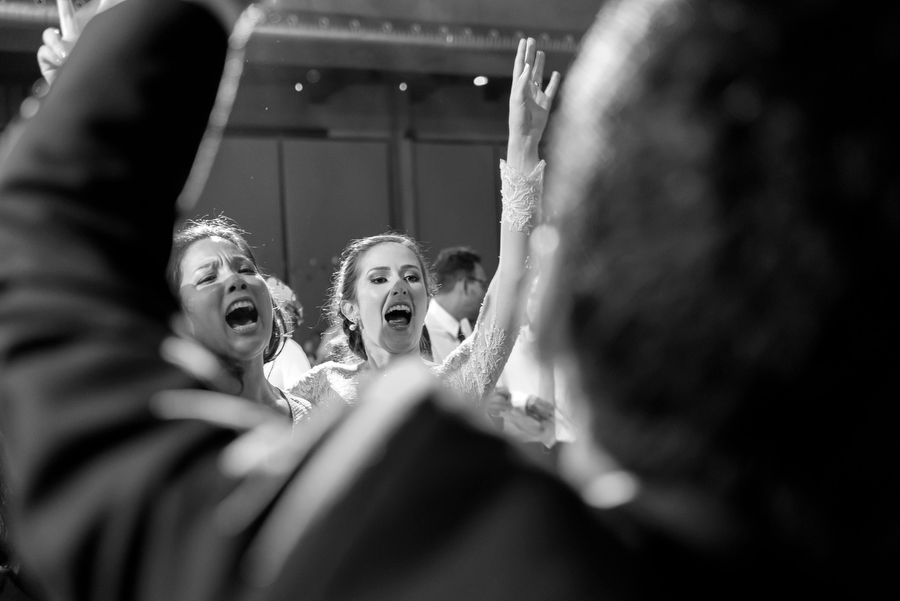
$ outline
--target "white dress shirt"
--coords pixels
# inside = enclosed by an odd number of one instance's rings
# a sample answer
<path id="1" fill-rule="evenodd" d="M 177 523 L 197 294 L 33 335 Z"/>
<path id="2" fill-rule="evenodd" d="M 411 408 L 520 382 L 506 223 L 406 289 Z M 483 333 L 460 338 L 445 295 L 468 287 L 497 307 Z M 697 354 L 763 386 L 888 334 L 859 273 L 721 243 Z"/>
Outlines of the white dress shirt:
<path id="1" fill-rule="evenodd" d="M 292 339 L 288 338 L 281 352 L 273 361 L 265 365 L 266 378 L 271 384 L 282 390 L 288 390 L 295 385 L 302 375 L 311 369 L 310 361 L 300 345 Z"/>
<path id="2" fill-rule="evenodd" d="M 472 328 L 468 319 L 457 320 L 439 304 L 435 297 L 431 302 L 425 320 L 425 324 L 428 330 L 431 342 L 433 359 L 436 364 L 440 364 L 451 352 L 459 346 L 458 334 L 461 330 L 463 335 L 467 337 L 471 334 Z"/>

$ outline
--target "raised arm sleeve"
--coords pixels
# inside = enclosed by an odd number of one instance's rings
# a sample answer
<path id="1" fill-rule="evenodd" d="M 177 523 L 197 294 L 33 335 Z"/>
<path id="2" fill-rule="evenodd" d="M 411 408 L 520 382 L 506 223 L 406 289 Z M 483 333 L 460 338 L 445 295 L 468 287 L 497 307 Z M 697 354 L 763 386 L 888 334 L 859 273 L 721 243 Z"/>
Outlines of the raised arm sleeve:
<path id="1" fill-rule="evenodd" d="M 176 305 L 163 277 L 171 243 L 176 200 L 190 171 L 216 97 L 228 46 L 227 34 L 216 19 L 200 7 L 176 0 L 128 0 L 92 20 L 37 113 L 21 126 L 0 167 L 0 415 L 7 471 L 12 483 L 16 544 L 26 569 L 50 590 L 52 598 L 121 601 L 129 599 L 232 599 L 240 595 L 234 564 L 243 542 L 220 532 L 213 520 L 214 506 L 235 486 L 214 467 L 218 452 L 234 435 L 197 421 L 161 421 L 148 412 L 148 400 L 158 391 L 198 386 L 189 376 L 160 359 L 159 348 Z"/>

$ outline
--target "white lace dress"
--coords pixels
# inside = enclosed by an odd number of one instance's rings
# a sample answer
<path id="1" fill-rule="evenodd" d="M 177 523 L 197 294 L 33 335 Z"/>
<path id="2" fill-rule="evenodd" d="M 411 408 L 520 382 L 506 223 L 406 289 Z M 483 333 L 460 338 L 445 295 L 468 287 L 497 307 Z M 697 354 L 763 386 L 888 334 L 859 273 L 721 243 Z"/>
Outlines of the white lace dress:
<path id="1" fill-rule="evenodd" d="M 452 394 L 482 407 L 492 393 L 514 345 L 518 332 L 514 335 L 498 325 L 496 315 L 486 324 L 484 317 L 492 301 L 493 289 L 488 290 L 474 332 L 440 364 L 428 364 L 432 372 Z M 304 400 L 313 407 L 324 407 L 339 403 L 352 405 L 356 403 L 363 363 L 348 363 L 326 362 L 311 369 L 288 391 L 289 395 Z M 530 232 L 534 215 L 539 205 L 543 187 L 543 174 L 545 164 L 543 160 L 530 175 L 519 174 L 503 161 L 501 167 L 503 206 L 503 222 L 511 228 L 526 234 Z M 305 420 L 315 411 L 293 410 L 295 423 Z"/>
<path id="2" fill-rule="evenodd" d="M 514 339 L 495 324 L 486 326 L 479 322 L 472 334 L 440 364 L 426 363 L 447 389 L 457 396 L 468 400 L 480 407 L 492 392 L 512 349 Z M 329 406 L 337 403 L 356 404 L 362 363 L 353 364 L 333 362 L 327 362 L 317 366 L 302 376 L 299 382 L 288 391 L 288 395 L 306 401 L 315 407 Z M 309 416 L 308 405 L 301 402 L 303 409 L 293 411 L 294 422 L 298 423 Z"/>

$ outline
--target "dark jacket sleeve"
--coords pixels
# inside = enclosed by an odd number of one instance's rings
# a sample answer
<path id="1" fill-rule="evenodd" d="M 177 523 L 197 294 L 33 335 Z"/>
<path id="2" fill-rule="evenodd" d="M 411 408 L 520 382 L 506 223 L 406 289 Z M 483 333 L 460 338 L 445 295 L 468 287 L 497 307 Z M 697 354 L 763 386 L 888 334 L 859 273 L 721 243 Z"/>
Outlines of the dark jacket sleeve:
<path id="1" fill-rule="evenodd" d="M 176 305 L 164 278 L 176 212 L 175 203 L 189 173 L 213 106 L 227 51 L 227 34 L 212 16 L 197 6 L 175 0 L 130 0 L 98 16 L 89 24 L 54 86 L 8 148 L 0 170 L 0 394 L 7 472 L 12 482 L 15 540 L 26 569 L 40 577 L 55 597 L 96 601 L 136 599 L 227 599 L 236 596 L 234 561 L 243 542 L 220 535 L 212 520 L 212 507 L 235 486 L 214 467 L 217 452 L 234 435 L 196 421 L 162 422 L 148 413 L 148 400 L 159 390 L 197 387 L 195 380 L 160 359 L 159 344 L 168 334 L 168 321 Z"/>

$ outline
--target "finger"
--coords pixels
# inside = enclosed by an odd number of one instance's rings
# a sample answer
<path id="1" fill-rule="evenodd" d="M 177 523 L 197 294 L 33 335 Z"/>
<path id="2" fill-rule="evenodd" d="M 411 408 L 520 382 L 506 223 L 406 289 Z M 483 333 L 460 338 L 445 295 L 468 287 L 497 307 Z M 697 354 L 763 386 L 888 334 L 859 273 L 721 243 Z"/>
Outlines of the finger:
<path id="1" fill-rule="evenodd" d="M 59 15 L 61 33 L 63 39 L 75 41 L 80 33 L 75 18 L 75 8 L 72 0 L 57 0 L 57 4 Z"/>
<path id="2" fill-rule="evenodd" d="M 558 90 L 561 79 L 559 72 L 554 71 L 551 76 L 550 82 L 545 89 L 544 93 L 548 100 L 548 104 L 552 101 L 556 94 Z"/>
<path id="3" fill-rule="evenodd" d="M 55 28 L 48 28 L 43 31 L 42 38 L 43 44 L 50 49 L 62 59 L 65 59 L 67 54 L 66 47 L 61 38 L 61 34 L 59 30 Z"/>
<path id="4" fill-rule="evenodd" d="M 539 89 L 541 88 L 543 81 L 543 73 L 545 61 L 545 53 L 542 51 L 536 51 L 535 64 L 532 75 L 532 79 Z"/>
<path id="5" fill-rule="evenodd" d="M 38 62 L 42 72 L 47 68 L 53 69 L 63 65 L 64 59 L 55 50 L 47 45 L 42 45 L 39 49 L 37 54 Z"/>
<path id="6" fill-rule="evenodd" d="M 523 38 L 519 40 L 516 57 L 514 62 L 513 79 L 514 85 L 518 80 L 525 69 L 525 50 L 526 40 Z"/>
<path id="7" fill-rule="evenodd" d="M 228 428 L 240 431 L 248 430 L 271 422 L 276 417 L 272 411 L 262 406 L 243 399 L 211 391 L 195 390 L 174 390 L 157 393 L 150 401 L 150 411 L 162 419 L 192 419 L 210 422 Z"/>
<path id="8" fill-rule="evenodd" d="M 39 49 L 37 55 L 37 61 L 41 74 L 49 85 L 52 85 L 55 80 L 59 67 L 63 64 L 63 59 L 47 45 L 42 45 Z"/>
<path id="9" fill-rule="evenodd" d="M 100 0 L 96 12 L 98 14 L 120 3 L 123 0 Z"/>
<path id="10" fill-rule="evenodd" d="M 530 84 L 531 75 L 530 77 L 531 68 L 529 63 L 525 63 L 519 77 L 513 81 L 513 85 L 512 89 L 511 98 L 516 100 L 516 102 L 524 102 L 525 95 L 525 91 Z"/>
<path id="11" fill-rule="evenodd" d="M 536 40 L 529 37 L 526 42 L 525 57 L 525 62 L 533 67 L 535 65 L 536 45 Z"/>
<path id="12" fill-rule="evenodd" d="M 290 427 L 281 423 L 266 423 L 243 434 L 222 451 L 219 460 L 223 471 L 233 477 L 243 477 L 269 463 L 272 459 L 285 458 L 286 454 L 286 447 L 290 440 Z"/>

